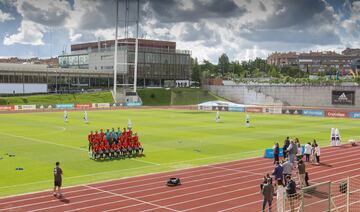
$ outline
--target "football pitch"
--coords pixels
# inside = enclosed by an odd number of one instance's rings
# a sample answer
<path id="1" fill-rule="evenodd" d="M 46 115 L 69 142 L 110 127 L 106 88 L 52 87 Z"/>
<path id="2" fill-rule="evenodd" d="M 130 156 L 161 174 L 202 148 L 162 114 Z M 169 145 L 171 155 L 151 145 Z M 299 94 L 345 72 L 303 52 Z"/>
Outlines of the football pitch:
<path id="1" fill-rule="evenodd" d="M 315 138 L 321 146 L 328 146 L 331 127 L 339 128 L 343 141 L 350 139 L 360 139 L 359 129 L 360 124 L 359 120 L 282 115 L 250 114 L 252 127 L 245 128 L 245 113 L 227 112 L 221 113 L 221 123 L 215 123 L 215 112 L 193 111 L 182 110 L 138 109 L 134 110 L 98 111 L 88 111 L 90 124 L 83 123 L 83 112 L 69 112 L 69 123 L 63 123 L 63 112 L 0 114 L 0 180 L 0 196 L 4 196 L 53 188 L 53 175 L 52 170 L 56 161 L 60 161 L 64 174 L 63 185 L 67 186 L 158 172 L 179 169 L 252 157 L 262 157 L 265 148 L 271 148 L 275 140 L 282 146 L 285 137 L 298 138 L 302 144 L 311 141 Z M 108 129 L 127 126 L 128 118 L 132 121 L 134 132 L 137 132 L 144 149 L 145 156 L 136 158 L 96 161 L 89 159 L 87 148 L 87 135 L 91 130 Z"/>

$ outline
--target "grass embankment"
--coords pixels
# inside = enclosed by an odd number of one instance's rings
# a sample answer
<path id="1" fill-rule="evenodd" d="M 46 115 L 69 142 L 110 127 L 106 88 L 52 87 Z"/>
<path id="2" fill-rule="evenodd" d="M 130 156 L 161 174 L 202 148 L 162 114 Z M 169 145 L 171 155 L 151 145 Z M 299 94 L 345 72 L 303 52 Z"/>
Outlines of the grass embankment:
<path id="1" fill-rule="evenodd" d="M 72 104 L 95 103 L 112 103 L 113 99 L 111 93 L 112 92 L 105 92 L 88 93 L 78 94 L 61 94 L 39 95 L 26 96 L 12 97 L 0 97 L 0 105 L 21 105 L 44 104 Z"/>
<path id="2" fill-rule="evenodd" d="M 177 88 L 173 89 L 140 89 L 138 92 L 142 100 L 144 105 L 156 106 L 163 105 L 192 105 L 197 104 L 208 101 L 222 100 L 221 98 L 216 96 L 209 92 L 201 89 L 191 88 Z"/>

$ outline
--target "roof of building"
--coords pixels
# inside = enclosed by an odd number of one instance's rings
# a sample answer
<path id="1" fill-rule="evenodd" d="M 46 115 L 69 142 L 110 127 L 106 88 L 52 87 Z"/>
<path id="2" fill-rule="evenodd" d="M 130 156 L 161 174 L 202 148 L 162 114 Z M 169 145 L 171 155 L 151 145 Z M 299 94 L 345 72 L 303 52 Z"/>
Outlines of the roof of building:
<path id="1" fill-rule="evenodd" d="M 82 69 L 62 68 L 50 68 L 46 65 L 32 64 L 18 64 L 4 63 L 0 63 L 0 71 L 3 72 L 20 72 L 25 73 L 23 72 L 40 73 L 54 73 L 75 74 L 113 74 L 113 70 L 96 70 Z"/>
<path id="2" fill-rule="evenodd" d="M 71 52 L 75 51 L 91 49 L 106 48 L 110 47 L 115 45 L 115 40 L 107 40 L 103 41 L 100 41 L 84 43 L 76 44 L 71 45 Z M 176 42 L 168 41 L 154 40 L 142 39 L 138 39 L 139 45 L 139 47 L 155 48 L 170 49 L 176 49 Z M 124 39 L 118 39 L 118 46 L 134 46 L 135 44 L 135 38 L 128 38 Z"/>

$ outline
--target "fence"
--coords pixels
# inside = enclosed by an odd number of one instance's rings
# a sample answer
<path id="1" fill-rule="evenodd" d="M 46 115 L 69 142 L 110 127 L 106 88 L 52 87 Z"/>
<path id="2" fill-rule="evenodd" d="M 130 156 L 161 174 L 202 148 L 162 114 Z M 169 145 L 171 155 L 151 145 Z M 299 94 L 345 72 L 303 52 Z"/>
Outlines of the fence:
<path id="1" fill-rule="evenodd" d="M 355 176 L 349 177 L 344 179 L 331 182 L 318 183 L 301 189 L 298 194 L 292 195 L 286 195 L 285 189 L 282 200 L 276 202 L 277 211 L 292 212 L 360 212 L 360 175 Z"/>

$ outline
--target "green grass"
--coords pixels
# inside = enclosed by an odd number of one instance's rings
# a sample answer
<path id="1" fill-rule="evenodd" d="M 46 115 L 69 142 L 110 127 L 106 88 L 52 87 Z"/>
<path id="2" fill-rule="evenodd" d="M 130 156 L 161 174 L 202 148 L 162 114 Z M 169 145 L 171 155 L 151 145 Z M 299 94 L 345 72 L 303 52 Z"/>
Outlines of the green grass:
<path id="1" fill-rule="evenodd" d="M 138 91 L 144 105 L 156 106 L 167 105 L 192 105 L 204 102 L 206 101 L 221 100 L 221 98 L 214 95 L 207 91 L 201 89 L 183 88 L 176 88 L 174 89 L 141 89 Z M 96 103 L 113 103 L 113 99 L 110 92 L 96 92 L 98 93 L 74 94 L 62 94 L 40 95 L 25 96 L 11 97 L 0 97 L 0 105 L 16 105 L 39 104 L 69 104 Z"/>
<path id="2" fill-rule="evenodd" d="M 174 110 L 118 110 L 116 111 L 88 111 L 90 124 L 84 124 L 82 120 L 82 112 L 69 112 L 69 123 L 63 123 L 63 112 L 14 114 L 0 114 L 0 154 L 3 158 L 0 162 L 0 196 L 42 190 L 51 188 L 53 179 L 52 170 L 56 161 L 60 161 L 64 172 L 64 186 L 74 185 L 143 174 L 178 169 L 263 155 L 263 149 L 271 147 L 274 141 L 283 142 L 285 136 L 298 137 L 303 143 L 316 138 L 322 146 L 328 145 L 329 133 L 332 126 L 340 129 L 344 141 L 352 138 L 359 139 L 360 122 L 358 120 L 279 115 L 250 114 L 253 128 L 244 128 L 245 113 L 225 112 L 221 114 L 222 123 L 215 123 L 215 112 L 209 112 Z M 146 157 L 131 159 L 97 162 L 89 159 L 86 149 L 88 131 L 101 128 L 122 127 L 126 125 L 129 117 L 132 121 L 134 129 L 139 135 L 145 149 Z M 5 153 L 14 153 L 16 157 L 8 157 Z M 16 171 L 16 167 L 23 167 L 24 171 Z"/>
<path id="3" fill-rule="evenodd" d="M 66 104 L 70 103 L 71 104 L 94 103 L 113 103 L 113 99 L 110 92 L 97 92 L 95 93 L 73 94 L 62 94 L 40 95 L 25 96 L 15 97 L 0 97 L 0 105 L 16 105 L 37 104 Z"/>
<path id="4" fill-rule="evenodd" d="M 209 92 L 201 89 L 191 88 L 176 88 L 174 89 L 142 89 L 138 90 L 139 95 L 142 100 L 144 105 L 156 106 L 167 105 L 192 105 L 197 104 L 208 101 L 221 100 L 221 98 L 216 96 Z"/>

